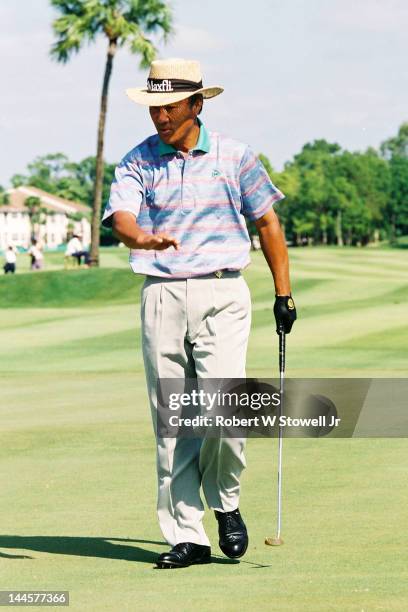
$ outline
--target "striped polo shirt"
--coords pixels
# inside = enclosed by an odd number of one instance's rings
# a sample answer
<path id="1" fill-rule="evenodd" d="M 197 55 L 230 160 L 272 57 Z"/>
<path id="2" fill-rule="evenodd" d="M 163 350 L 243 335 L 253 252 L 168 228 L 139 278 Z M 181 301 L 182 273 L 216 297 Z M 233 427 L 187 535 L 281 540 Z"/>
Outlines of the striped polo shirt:
<path id="1" fill-rule="evenodd" d="M 245 219 L 256 220 L 263 216 L 272 206 L 284 196 L 272 183 L 262 164 L 247 145 L 214 132 L 208 132 L 200 120 L 200 133 L 196 146 L 184 155 L 173 147 L 164 143 L 157 134 L 149 137 L 129 152 L 116 168 L 109 199 L 102 222 L 105 227 L 111 227 L 113 214 L 117 211 L 128 211 L 134 215 L 139 226 L 148 233 L 165 233 L 177 239 L 181 245 L 178 251 L 171 247 L 163 251 L 136 249 L 130 251 L 130 265 L 135 273 L 168 278 L 188 278 L 207 274 L 220 270 L 238 271 L 250 264 L 250 241 Z"/>

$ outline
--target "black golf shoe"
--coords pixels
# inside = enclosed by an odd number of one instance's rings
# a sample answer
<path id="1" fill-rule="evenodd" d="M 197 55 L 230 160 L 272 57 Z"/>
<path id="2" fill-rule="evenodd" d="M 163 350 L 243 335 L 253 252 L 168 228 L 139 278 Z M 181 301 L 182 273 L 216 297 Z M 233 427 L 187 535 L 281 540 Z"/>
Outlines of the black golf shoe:
<path id="1" fill-rule="evenodd" d="M 233 559 L 238 558 L 244 555 L 248 546 L 248 536 L 246 527 L 238 509 L 228 512 L 214 511 L 218 522 L 219 542 L 220 548 L 225 555 Z"/>
<path id="2" fill-rule="evenodd" d="M 211 550 L 209 546 L 199 545 L 194 543 L 186 542 L 177 544 L 168 552 L 160 555 L 156 563 L 157 567 L 161 569 L 182 568 L 197 564 L 211 563 Z"/>

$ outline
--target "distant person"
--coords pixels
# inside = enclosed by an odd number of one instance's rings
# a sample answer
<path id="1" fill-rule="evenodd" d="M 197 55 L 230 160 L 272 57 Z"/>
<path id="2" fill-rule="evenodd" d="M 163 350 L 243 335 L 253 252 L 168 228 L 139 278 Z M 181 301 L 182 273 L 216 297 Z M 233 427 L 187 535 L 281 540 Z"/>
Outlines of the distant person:
<path id="1" fill-rule="evenodd" d="M 70 240 L 68 241 L 65 253 L 65 258 L 70 258 L 72 262 L 72 258 L 77 261 L 78 266 L 81 265 L 81 259 L 83 252 L 83 246 L 81 241 L 78 235 L 74 234 Z"/>
<path id="2" fill-rule="evenodd" d="M 89 267 L 90 265 L 90 255 L 89 251 L 82 247 L 82 250 L 77 253 L 80 258 L 80 263 L 81 265 L 81 260 L 83 257 L 83 264 L 85 267 Z"/>
<path id="3" fill-rule="evenodd" d="M 34 239 L 31 246 L 28 251 L 31 258 L 31 262 L 30 266 L 31 270 L 40 270 L 43 266 L 43 254 L 40 246 L 37 241 Z"/>
<path id="4" fill-rule="evenodd" d="M 5 263 L 3 267 L 4 271 L 5 274 L 10 273 L 14 274 L 16 270 L 16 253 L 14 247 L 10 246 L 6 249 L 5 256 Z"/>

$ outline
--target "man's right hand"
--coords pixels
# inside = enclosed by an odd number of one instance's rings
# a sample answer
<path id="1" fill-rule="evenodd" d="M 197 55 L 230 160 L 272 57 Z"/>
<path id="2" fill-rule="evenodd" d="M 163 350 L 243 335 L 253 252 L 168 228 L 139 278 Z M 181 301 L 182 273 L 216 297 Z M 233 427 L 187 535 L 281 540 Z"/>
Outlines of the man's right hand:
<path id="1" fill-rule="evenodd" d="M 172 246 L 177 250 L 179 249 L 179 242 L 174 238 L 163 233 L 157 234 L 146 234 L 140 237 L 140 244 L 139 248 L 147 250 L 164 250 Z"/>
<path id="2" fill-rule="evenodd" d="M 172 246 L 178 251 L 180 245 L 178 240 L 164 233 L 150 234 L 141 229 L 136 222 L 135 216 L 131 213 L 126 211 L 116 211 L 113 216 L 113 233 L 118 240 L 122 241 L 128 248 L 133 249 L 158 250 L 164 250 Z"/>

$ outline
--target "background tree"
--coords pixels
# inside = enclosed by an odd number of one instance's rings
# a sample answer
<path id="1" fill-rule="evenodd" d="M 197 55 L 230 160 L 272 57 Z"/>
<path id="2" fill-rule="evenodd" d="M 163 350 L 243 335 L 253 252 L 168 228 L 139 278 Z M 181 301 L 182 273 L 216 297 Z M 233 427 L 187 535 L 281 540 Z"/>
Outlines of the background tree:
<path id="1" fill-rule="evenodd" d="M 340 146 L 335 143 L 329 143 L 324 140 L 317 140 L 313 142 L 305 144 L 299 154 L 295 155 L 293 161 L 286 164 L 284 174 L 292 178 L 292 185 L 297 188 L 288 202 L 288 209 L 287 213 L 290 220 L 289 227 L 292 231 L 292 239 L 295 244 L 317 244 L 321 243 L 326 244 L 333 242 L 336 215 L 335 204 L 332 197 L 330 164 L 341 152 Z"/>
<path id="2" fill-rule="evenodd" d="M 396 136 L 389 139 L 381 144 L 380 149 L 383 156 L 389 163 L 390 179 L 390 197 L 386 209 L 388 218 L 389 238 L 391 243 L 396 243 L 398 235 L 408 233 L 408 123 L 404 123 L 400 127 Z"/>
<path id="3" fill-rule="evenodd" d="M 3 187 L 3 186 L 0 185 L 0 206 L 5 205 L 9 203 L 9 196 L 8 194 Z"/>
<path id="4" fill-rule="evenodd" d="M 36 157 L 32 162 L 27 165 L 27 174 L 16 174 L 12 177 L 11 182 L 14 187 L 18 187 L 22 185 L 30 185 L 51 193 L 59 195 L 57 186 L 62 177 L 66 175 L 66 166 L 68 159 L 66 155 L 62 153 L 54 153 Z"/>
<path id="5" fill-rule="evenodd" d="M 300 179 L 299 173 L 297 168 L 286 163 L 284 170 L 280 173 L 272 173 L 274 184 L 285 194 L 285 199 L 277 203 L 276 210 L 279 216 L 280 222 L 285 234 L 287 241 L 290 243 L 294 241 L 295 236 L 304 231 L 297 224 L 295 230 L 295 219 L 294 215 L 296 211 L 297 207 Z"/>
<path id="6" fill-rule="evenodd" d="M 281 173 L 274 170 L 269 160 L 262 152 L 259 157 L 273 183 L 284 193 L 285 197 L 284 201 L 276 203 L 275 208 L 279 215 L 280 223 L 287 240 L 290 241 L 293 237 L 293 220 L 291 213 L 294 201 L 298 193 L 299 185 L 299 176 L 296 168 L 289 167 L 289 164 L 285 164 L 285 169 Z"/>
<path id="7" fill-rule="evenodd" d="M 40 237 L 40 225 L 45 223 L 47 210 L 42 205 L 40 198 L 34 196 L 30 196 L 25 199 L 24 204 L 28 208 L 28 212 L 31 228 L 31 240 L 38 240 Z"/>
<path id="8" fill-rule="evenodd" d="M 349 219 L 361 217 L 359 225 L 360 233 L 350 234 L 351 227 L 347 227 L 348 243 L 353 244 L 357 242 L 364 244 L 373 240 L 378 240 L 379 236 L 386 239 L 388 220 L 386 208 L 390 195 L 390 179 L 389 164 L 379 156 L 374 149 L 370 148 L 364 153 L 343 151 L 341 155 L 335 161 L 333 169 L 333 185 L 334 189 L 333 198 L 337 203 L 342 216 L 345 212 Z"/>
<path id="9" fill-rule="evenodd" d="M 97 147 L 92 218 L 92 236 L 90 260 L 91 265 L 99 265 L 100 224 L 103 178 L 103 159 L 104 139 L 109 85 L 114 57 L 118 47 L 127 45 L 131 52 L 141 56 L 140 67 L 147 67 L 155 57 L 156 50 L 152 42 L 146 35 L 159 31 L 166 37 L 171 32 L 171 12 L 167 4 L 160 0 L 51 0 L 51 4 L 62 14 L 53 23 L 53 29 L 57 39 L 51 50 L 51 56 L 60 62 L 66 63 L 74 52 L 78 52 L 86 42 L 94 41 L 98 34 L 102 34 L 107 40 L 108 47 L 101 95 L 97 139 Z"/>
<path id="10" fill-rule="evenodd" d="M 390 161 L 391 186 L 390 191 L 390 199 L 388 203 L 387 210 L 389 217 L 389 238 L 391 243 L 395 243 L 399 235 L 408 234 L 408 157 L 404 157 L 397 155 L 393 155 Z"/>
<path id="11" fill-rule="evenodd" d="M 380 149 L 381 153 L 385 159 L 391 159 L 392 156 L 408 157 L 408 122 L 404 122 L 400 127 L 396 136 L 390 138 L 385 141 L 380 145 Z"/>

